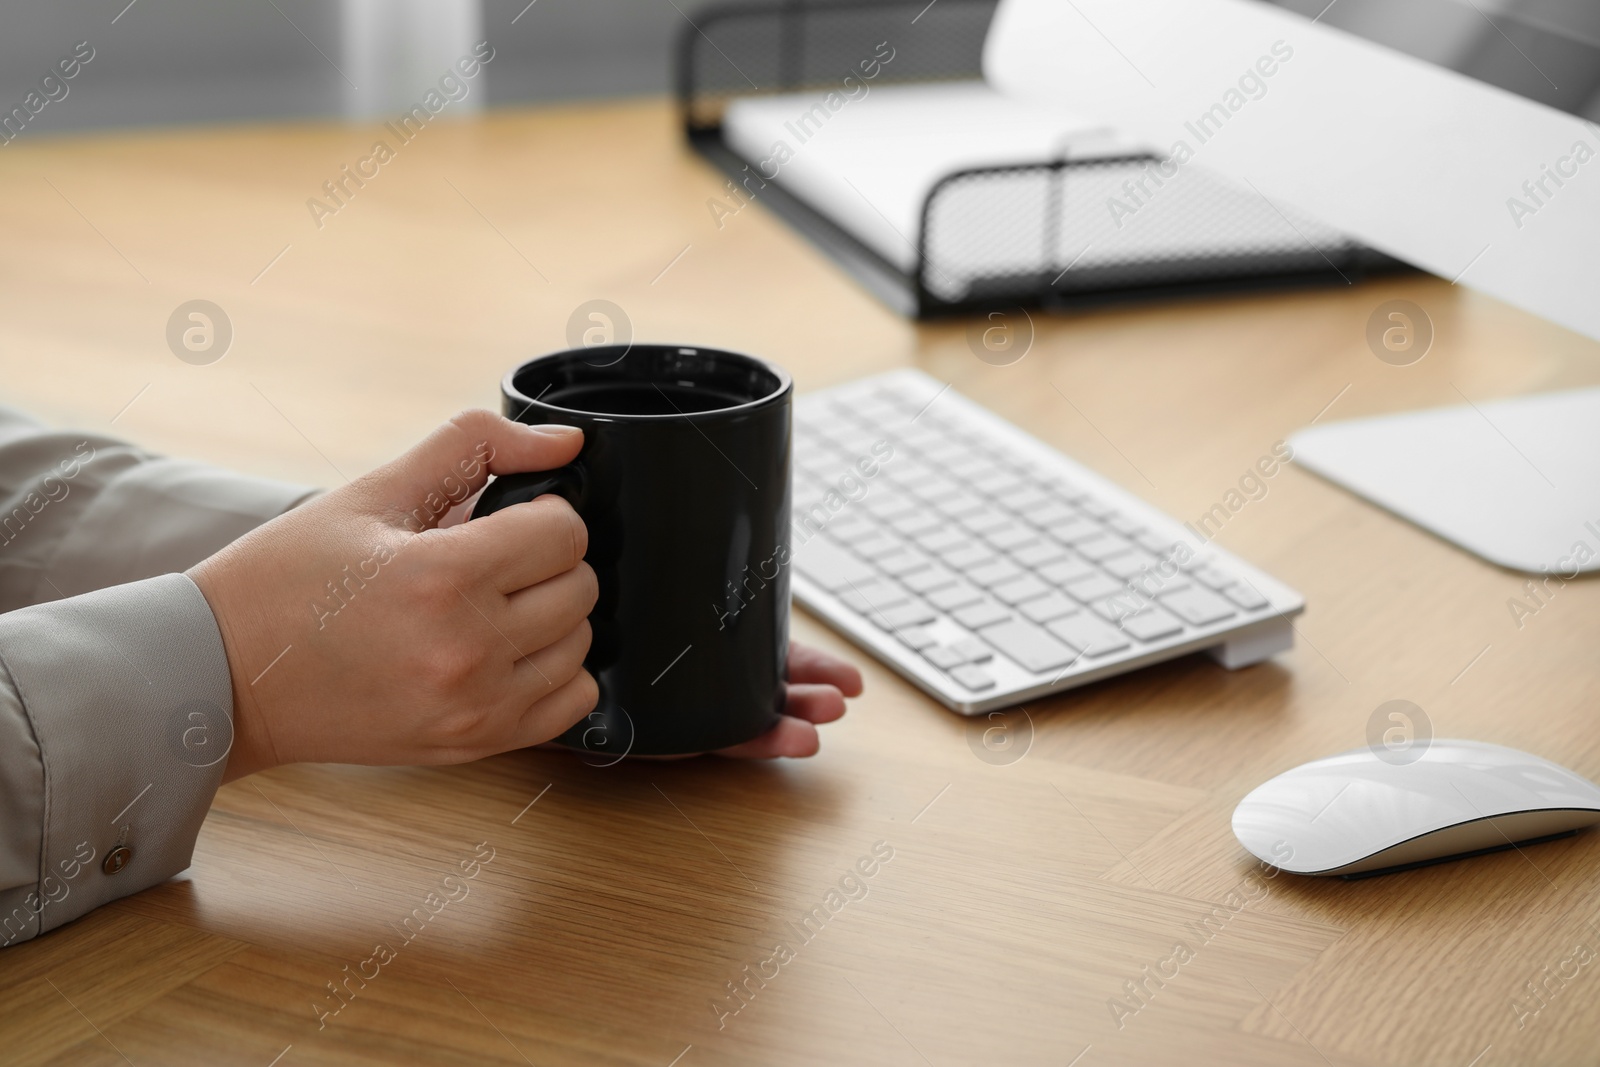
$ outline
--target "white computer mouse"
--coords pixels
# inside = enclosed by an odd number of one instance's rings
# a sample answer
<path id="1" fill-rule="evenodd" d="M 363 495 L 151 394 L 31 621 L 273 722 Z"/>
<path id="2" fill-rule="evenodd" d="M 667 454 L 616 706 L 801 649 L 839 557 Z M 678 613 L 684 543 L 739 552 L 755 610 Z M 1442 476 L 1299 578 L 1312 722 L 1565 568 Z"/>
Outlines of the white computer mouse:
<path id="1" fill-rule="evenodd" d="M 1410 762 L 1398 763 L 1390 753 L 1361 748 L 1304 764 L 1275 777 L 1249 793 L 1235 809 L 1231 825 L 1238 839 L 1253 855 L 1279 868 L 1298 874 L 1356 876 L 1389 872 L 1563 836 L 1600 821 L 1600 786 L 1560 765 L 1512 748 L 1468 740 L 1434 739 Z"/>

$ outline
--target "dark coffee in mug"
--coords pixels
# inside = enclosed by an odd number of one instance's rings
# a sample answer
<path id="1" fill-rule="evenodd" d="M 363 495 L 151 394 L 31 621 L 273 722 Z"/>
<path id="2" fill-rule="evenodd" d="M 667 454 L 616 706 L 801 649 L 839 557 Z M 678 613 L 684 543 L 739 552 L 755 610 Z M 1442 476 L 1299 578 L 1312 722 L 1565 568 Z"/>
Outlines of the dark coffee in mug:
<path id="1" fill-rule="evenodd" d="M 499 476 L 485 488 L 472 517 L 549 493 L 564 495 L 589 527 L 587 560 L 597 573 L 601 595 L 590 618 L 594 638 L 585 665 L 600 685 L 597 709 L 557 740 L 605 759 L 711 751 L 750 740 L 774 726 L 782 709 L 788 647 L 791 379 L 782 369 L 753 357 L 700 347 L 635 344 L 570 350 L 539 357 L 512 370 L 501 383 L 504 415 L 529 424 L 564 423 L 584 429 L 585 443 L 575 462 L 559 470 Z"/>

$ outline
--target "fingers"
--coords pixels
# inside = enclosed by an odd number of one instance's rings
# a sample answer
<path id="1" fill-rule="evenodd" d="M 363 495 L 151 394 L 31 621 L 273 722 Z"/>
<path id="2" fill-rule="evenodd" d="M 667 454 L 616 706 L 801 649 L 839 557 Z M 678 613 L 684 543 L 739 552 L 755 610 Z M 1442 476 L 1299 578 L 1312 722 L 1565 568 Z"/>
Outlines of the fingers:
<path id="1" fill-rule="evenodd" d="M 551 694 L 579 674 L 591 643 L 592 631 L 586 619 L 580 619 L 577 625 L 569 632 L 550 644 L 537 650 L 529 650 L 513 664 L 510 691 L 519 695 L 516 703 L 524 707 Z"/>
<path id="2" fill-rule="evenodd" d="M 787 685 L 784 714 L 814 724 L 820 724 L 836 721 L 846 713 L 845 696 L 834 685 L 818 684 L 792 684 Z"/>
<path id="3" fill-rule="evenodd" d="M 820 746 L 820 740 L 816 728 L 813 724 L 785 714 L 771 730 L 754 740 L 718 751 L 719 755 L 736 758 L 756 759 L 789 758 L 805 758 L 816 754 Z"/>
<path id="4" fill-rule="evenodd" d="M 526 426 L 478 408 L 458 414 L 396 460 L 374 471 L 366 488 L 380 497 L 377 503 L 396 509 L 397 520 L 413 530 L 431 529 L 449 509 L 483 487 L 489 475 L 556 468 L 572 461 L 582 447 L 583 432 L 570 426 Z"/>
<path id="5" fill-rule="evenodd" d="M 750 759 L 805 758 L 816 754 L 820 747 L 820 737 L 815 725 L 835 721 L 844 715 L 846 709 L 844 695 L 832 684 L 791 684 L 786 687 L 786 698 L 784 712 L 777 725 L 761 736 L 748 742 L 721 750 L 717 754 L 729 757 Z"/>
<path id="6" fill-rule="evenodd" d="M 824 684 L 834 686 L 846 697 L 854 697 L 861 694 L 863 687 L 861 674 L 857 668 L 832 654 L 796 642 L 791 644 L 788 665 L 788 677 L 791 682 Z"/>
<path id="7" fill-rule="evenodd" d="M 598 596 L 598 583 L 593 570 L 587 563 L 579 562 L 576 567 L 511 595 L 507 600 L 505 630 L 520 649 L 530 651 L 546 647 L 576 628 L 592 612 Z"/>
<path id="8" fill-rule="evenodd" d="M 511 594 L 573 569 L 587 552 L 588 536 L 584 522 L 564 499 L 552 495 L 512 506 L 447 531 L 450 552 L 459 554 L 474 574 L 480 575 L 502 593 Z"/>
<path id="9" fill-rule="evenodd" d="M 580 669 L 569 680 L 530 705 L 522 715 L 510 738 L 507 749 L 532 746 L 552 739 L 583 719 L 596 706 L 598 699 L 598 687 L 593 677 L 586 671 Z"/>

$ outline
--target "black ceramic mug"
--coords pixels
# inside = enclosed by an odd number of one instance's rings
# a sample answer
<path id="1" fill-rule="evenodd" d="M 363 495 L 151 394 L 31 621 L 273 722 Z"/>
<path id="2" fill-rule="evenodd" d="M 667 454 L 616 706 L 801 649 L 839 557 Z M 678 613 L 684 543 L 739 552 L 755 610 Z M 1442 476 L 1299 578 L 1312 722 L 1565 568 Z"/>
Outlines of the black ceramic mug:
<path id="1" fill-rule="evenodd" d="M 749 356 L 707 348 L 637 343 L 566 350 L 536 358 L 510 371 L 502 382 L 503 414 L 522 423 L 575 425 L 586 435 L 579 457 L 563 469 L 500 476 L 488 484 L 473 511 L 473 519 L 550 492 L 565 496 L 588 526 L 587 560 L 598 576 L 599 598 L 590 618 L 594 638 L 584 665 L 597 680 L 600 696 L 596 709 L 557 740 L 611 758 L 710 751 L 754 739 L 775 725 L 782 710 L 788 649 L 790 470 L 792 380 L 785 370 Z"/>

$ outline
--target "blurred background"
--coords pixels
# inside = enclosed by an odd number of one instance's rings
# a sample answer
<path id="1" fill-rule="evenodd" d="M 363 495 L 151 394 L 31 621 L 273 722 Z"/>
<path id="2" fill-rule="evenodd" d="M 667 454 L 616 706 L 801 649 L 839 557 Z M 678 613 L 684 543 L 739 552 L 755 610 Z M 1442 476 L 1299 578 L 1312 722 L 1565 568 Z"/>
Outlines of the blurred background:
<path id="1" fill-rule="evenodd" d="M 369 117 L 413 102 L 417 91 L 485 35 L 495 43 L 495 59 L 464 106 L 471 107 L 665 92 L 669 87 L 672 46 L 694 4 L 662 0 L 269 0 L 222 4 L 191 0 L 57 0 L 49 3 L 7 4 L 0 11 L 0 100 L 6 110 L 19 103 L 55 60 L 83 40 L 96 49 L 89 76 L 71 82 L 72 108 L 47 108 L 30 125 L 29 135 L 108 127 L 295 117 Z"/>

